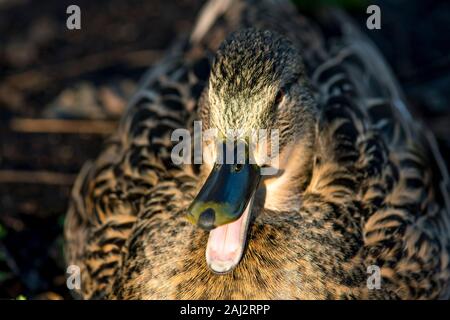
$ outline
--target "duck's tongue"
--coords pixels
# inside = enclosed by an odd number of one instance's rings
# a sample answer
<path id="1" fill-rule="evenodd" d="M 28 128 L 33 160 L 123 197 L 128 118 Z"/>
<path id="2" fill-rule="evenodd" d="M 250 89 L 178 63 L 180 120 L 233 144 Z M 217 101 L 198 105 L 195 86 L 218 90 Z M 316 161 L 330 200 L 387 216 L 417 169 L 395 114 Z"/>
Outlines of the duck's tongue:
<path id="1" fill-rule="evenodd" d="M 250 219 L 250 214 L 253 202 L 253 197 L 252 197 L 241 217 L 237 220 L 233 222 L 216 228 L 210 231 L 209 237 L 206 250 L 206 261 L 211 270 L 217 273 L 225 273 L 231 271 L 239 262 L 243 254 L 245 247 L 247 235 L 247 231 Z"/>

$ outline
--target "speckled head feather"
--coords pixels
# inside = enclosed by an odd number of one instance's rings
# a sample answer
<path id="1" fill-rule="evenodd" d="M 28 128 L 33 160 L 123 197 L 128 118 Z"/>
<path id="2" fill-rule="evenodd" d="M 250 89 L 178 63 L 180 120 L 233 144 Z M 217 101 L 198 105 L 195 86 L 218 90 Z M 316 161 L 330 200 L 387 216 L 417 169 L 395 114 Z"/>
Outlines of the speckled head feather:
<path id="1" fill-rule="evenodd" d="M 213 65 L 209 82 L 210 126 L 218 129 L 220 134 L 225 136 L 228 130 L 242 130 L 246 133 L 251 130 L 264 129 L 270 129 L 276 110 L 276 104 L 283 98 L 283 94 L 291 84 L 304 75 L 303 67 L 299 53 L 289 40 L 272 31 L 263 31 L 250 28 L 232 33 L 221 45 L 216 55 Z"/>

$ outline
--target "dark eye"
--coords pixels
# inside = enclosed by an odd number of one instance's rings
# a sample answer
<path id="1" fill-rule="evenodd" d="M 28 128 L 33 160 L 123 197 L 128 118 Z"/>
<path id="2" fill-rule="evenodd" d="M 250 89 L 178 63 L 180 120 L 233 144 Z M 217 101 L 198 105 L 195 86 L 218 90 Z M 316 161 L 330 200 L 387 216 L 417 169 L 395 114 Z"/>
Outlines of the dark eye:
<path id="1" fill-rule="evenodd" d="M 276 105 L 280 104 L 284 97 L 285 93 L 283 89 L 280 89 L 277 94 L 275 98 L 275 102 L 274 100 L 275 105 Z"/>

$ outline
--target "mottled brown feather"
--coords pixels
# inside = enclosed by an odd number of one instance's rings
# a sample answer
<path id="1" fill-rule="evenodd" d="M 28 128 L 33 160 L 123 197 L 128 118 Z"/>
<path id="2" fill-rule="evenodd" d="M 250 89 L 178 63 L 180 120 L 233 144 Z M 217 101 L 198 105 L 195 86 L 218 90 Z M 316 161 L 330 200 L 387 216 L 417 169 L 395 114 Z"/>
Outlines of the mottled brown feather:
<path id="1" fill-rule="evenodd" d="M 341 14 L 324 16 L 314 23 L 299 13 L 287 2 L 266 0 L 255 5 L 254 1 L 235 1 L 218 14 L 206 31 L 196 30 L 194 38 L 177 46 L 163 62 L 144 78 L 143 85 L 132 101 L 116 135 L 109 140 L 99 158 L 82 170 L 74 188 L 65 228 L 67 263 L 81 267 L 82 287 L 76 292 L 81 298 L 150 299 L 414 299 L 448 298 L 450 291 L 448 185 L 446 169 L 426 130 L 404 113 L 399 105 L 405 103 L 393 79 L 372 47 L 361 35 L 345 33 L 356 29 Z M 301 53 L 319 111 L 315 132 L 311 169 L 298 179 L 300 207 L 278 212 L 271 207 L 257 207 L 249 235 L 248 248 L 236 269 L 225 275 L 215 275 L 208 269 L 204 258 L 207 233 L 189 224 L 184 217 L 186 209 L 204 178 L 196 165 L 175 166 L 170 159 L 170 134 L 175 128 L 190 127 L 200 105 L 200 119 L 210 110 L 205 95 L 211 58 L 229 32 L 248 27 L 273 30 L 290 39 Z M 372 290 L 367 288 L 368 265 L 381 267 L 381 289 Z M 321 24 L 335 23 L 343 31 L 331 40 L 320 28 Z"/>

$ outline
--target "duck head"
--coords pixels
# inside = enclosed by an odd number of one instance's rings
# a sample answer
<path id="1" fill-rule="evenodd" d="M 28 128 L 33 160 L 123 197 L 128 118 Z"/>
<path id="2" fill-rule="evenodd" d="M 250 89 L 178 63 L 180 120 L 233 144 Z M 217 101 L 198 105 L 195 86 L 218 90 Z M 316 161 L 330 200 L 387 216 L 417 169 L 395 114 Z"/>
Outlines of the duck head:
<path id="1" fill-rule="evenodd" d="M 231 34 L 219 47 L 212 66 L 205 98 L 200 114 L 204 129 L 216 129 L 217 133 L 215 140 L 203 144 L 204 170 L 210 172 L 188 210 L 188 220 L 202 228 L 210 231 L 206 252 L 207 265 L 216 273 L 228 273 L 239 263 L 243 255 L 252 218 L 255 214 L 255 208 L 270 207 L 276 210 L 292 210 L 291 199 L 300 196 L 295 189 L 300 182 L 297 178 L 304 163 L 310 162 L 314 137 L 315 108 L 299 52 L 289 40 L 274 32 L 251 29 L 246 29 Z M 300 155 L 292 150 L 302 151 Z"/>

